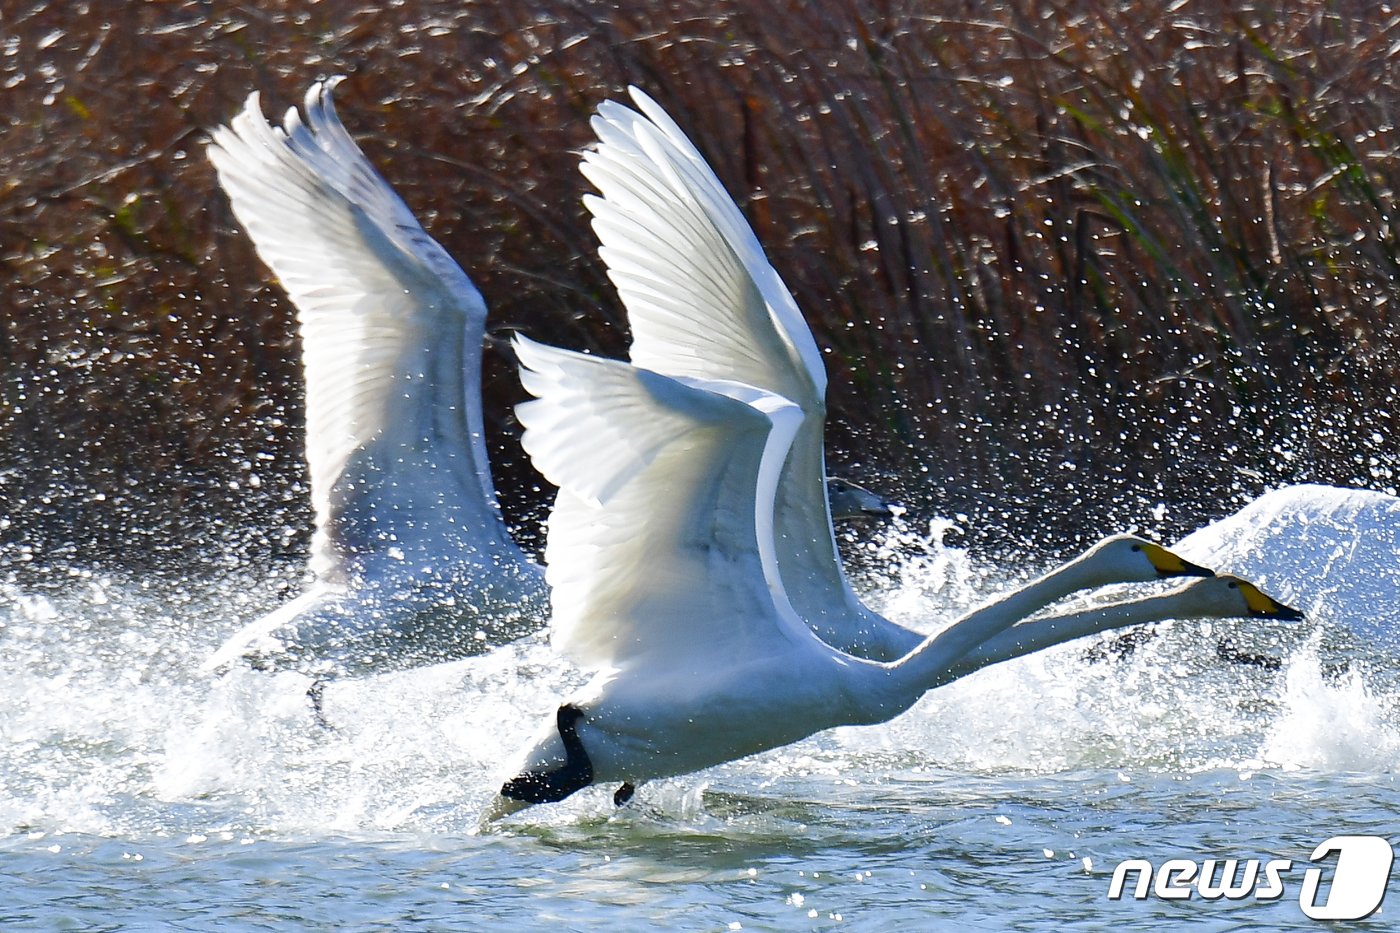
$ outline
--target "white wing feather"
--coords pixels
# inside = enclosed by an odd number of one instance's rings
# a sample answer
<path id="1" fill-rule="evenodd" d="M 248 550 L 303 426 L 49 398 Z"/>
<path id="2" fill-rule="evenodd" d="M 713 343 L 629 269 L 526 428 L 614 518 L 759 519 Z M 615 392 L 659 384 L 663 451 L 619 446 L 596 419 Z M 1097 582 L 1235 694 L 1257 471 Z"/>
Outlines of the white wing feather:
<path id="1" fill-rule="evenodd" d="M 785 586 L 799 615 L 833 646 L 883 657 L 897 657 L 920 640 L 918 635 L 875 616 L 856 597 L 845 578 L 833 536 L 826 497 L 823 447 L 826 376 L 818 349 L 791 294 L 764 255 L 756 236 L 694 145 L 656 103 L 635 87 L 630 92 L 641 113 L 614 102 L 603 103 L 592 123 L 599 145 L 585 154 L 581 169 L 601 195 L 585 197 L 609 272 L 627 311 L 634 339 L 630 351 L 634 364 L 674 376 L 737 380 L 793 400 L 806 416 L 784 465 L 775 505 L 776 548 Z"/>
<path id="2" fill-rule="evenodd" d="M 558 350 L 516 338 L 524 385 L 537 399 L 518 406 L 525 448 L 540 471 L 560 488 L 549 523 L 546 563 L 553 604 L 552 637 L 555 648 L 585 666 L 609 667 L 663 655 L 694 660 L 721 643 L 726 651 L 757 651 L 777 639 L 812 638 L 785 602 L 761 525 L 771 513 L 772 485 L 801 414 L 793 403 L 747 387 L 676 380 L 622 363 Z"/>
<path id="3" fill-rule="evenodd" d="M 639 89 L 630 89 L 641 114 L 615 102 L 604 102 L 592 123 L 600 145 L 585 154 L 581 169 L 602 196 L 585 198 L 602 245 L 600 254 L 627 310 L 634 338 L 630 353 L 634 364 L 672 375 L 735 380 L 770 391 L 796 402 L 808 416 L 823 417 L 826 374 L 816 345 L 791 294 L 767 260 L 755 235 L 704 159 L 665 112 Z"/>
<path id="4" fill-rule="evenodd" d="M 486 309 L 470 280 L 416 222 L 407 207 L 374 170 L 336 117 L 330 97 L 334 81 L 313 86 L 306 95 L 305 120 L 292 109 L 280 128 L 267 124 L 255 93 L 229 127 L 213 130 L 209 153 L 236 215 L 298 309 L 306 380 L 307 454 L 317 526 L 312 569 L 334 576 L 346 555 L 371 550 L 395 539 L 450 540 L 461 511 L 496 508 L 478 418 L 479 351 Z"/>

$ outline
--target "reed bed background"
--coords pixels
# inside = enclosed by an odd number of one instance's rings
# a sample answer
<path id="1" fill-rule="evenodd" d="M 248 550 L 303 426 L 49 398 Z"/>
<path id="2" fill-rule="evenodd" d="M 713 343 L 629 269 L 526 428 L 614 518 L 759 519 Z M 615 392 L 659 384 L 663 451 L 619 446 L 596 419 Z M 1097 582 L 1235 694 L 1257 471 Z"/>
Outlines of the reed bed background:
<path id="1" fill-rule="evenodd" d="M 1400 15 L 1371 0 L 1243 2 L 1200 0 L 750 3 L 710 0 L 607 4 L 576 0 L 261 3 L 2 0 L 0 13 L 0 356 L 0 561 L 177 559 L 180 566 L 296 556 L 308 540 L 298 345 L 291 308 L 233 220 L 202 151 L 205 129 L 232 117 L 252 89 L 278 114 L 316 78 L 341 72 L 340 115 L 376 165 L 485 293 L 495 336 L 517 329 L 543 340 L 620 356 L 627 347 L 625 317 L 596 258 L 577 167 L 595 105 L 634 82 L 655 96 L 693 136 L 744 209 L 828 354 L 832 467 L 1009 543 L 1048 542 L 1052 550 L 1127 524 L 1169 535 L 1221 514 L 1270 484 L 1311 479 L 1396 491 L 1400 334 L 1396 206 Z M 498 483 L 508 512 L 533 534 L 550 495 L 518 450 L 510 406 L 523 397 L 499 340 L 488 346 L 485 395 Z"/>

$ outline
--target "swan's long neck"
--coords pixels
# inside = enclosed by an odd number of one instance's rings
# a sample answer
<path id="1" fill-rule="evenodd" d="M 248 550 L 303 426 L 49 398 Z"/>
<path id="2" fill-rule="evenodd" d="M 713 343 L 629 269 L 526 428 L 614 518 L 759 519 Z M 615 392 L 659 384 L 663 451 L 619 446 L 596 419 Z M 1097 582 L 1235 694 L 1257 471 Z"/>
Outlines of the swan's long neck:
<path id="1" fill-rule="evenodd" d="M 960 678 L 982 668 L 1046 649 L 1079 638 L 1116 629 L 1187 615 L 1194 616 L 1203 614 L 1202 610 L 1190 607 L 1183 600 L 1179 592 L 1116 603 L 1058 616 L 1051 616 L 1019 624 L 981 643 L 950 666 L 945 682 Z M 1220 613 L 1205 611 L 1212 616 Z"/>
<path id="2" fill-rule="evenodd" d="M 978 608 L 929 638 L 899 664 L 919 661 L 942 668 L 948 666 L 982 643 L 1050 604 L 1085 588 L 1101 585 L 1108 582 L 1091 554 L 1065 564 L 1025 586 Z"/>
<path id="3" fill-rule="evenodd" d="M 856 700 L 863 722 L 882 722 L 911 706 L 926 691 L 954 679 L 956 666 L 963 658 L 983 643 L 1003 633 L 1022 619 L 1079 590 L 1113 581 L 1106 577 L 1091 553 L 1070 562 L 1026 585 L 967 614 L 942 631 L 929 637 L 905 657 L 890 664 L 860 664 L 858 678 L 866 682 Z"/>

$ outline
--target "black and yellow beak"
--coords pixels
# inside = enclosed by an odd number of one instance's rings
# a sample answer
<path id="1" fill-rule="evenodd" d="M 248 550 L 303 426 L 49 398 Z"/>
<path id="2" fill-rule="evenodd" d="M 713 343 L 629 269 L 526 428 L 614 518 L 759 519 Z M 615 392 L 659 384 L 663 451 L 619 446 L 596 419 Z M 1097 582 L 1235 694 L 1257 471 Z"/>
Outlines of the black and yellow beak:
<path id="1" fill-rule="evenodd" d="M 1159 576 L 1164 578 L 1181 576 L 1210 577 L 1216 576 L 1213 571 L 1185 560 L 1167 549 L 1155 544 L 1145 542 L 1140 546 L 1142 551 L 1156 570 Z"/>
<path id="2" fill-rule="evenodd" d="M 1287 621 L 1301 621 L 1304 617 L 1303 613 L 1273 599 L 1248 582 L 1241 580 L 1235 583 L 1244 599 L 1251 616 Z"/>

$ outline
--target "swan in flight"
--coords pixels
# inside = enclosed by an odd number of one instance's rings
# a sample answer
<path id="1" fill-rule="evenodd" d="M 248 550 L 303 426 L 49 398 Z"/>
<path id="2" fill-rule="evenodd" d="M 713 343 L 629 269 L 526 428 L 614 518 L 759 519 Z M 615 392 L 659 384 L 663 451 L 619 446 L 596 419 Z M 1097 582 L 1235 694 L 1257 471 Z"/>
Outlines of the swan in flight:
<path id="1" fill-rule="evenodd" d="M 603 102 L 592 122 L 598 144 L 584 154 L 580 169 L 599 193 L 584 197 L 601 245 L 599 251 L 627 312 L 632 335 L 630 354 L 633 364 L 675 377 L 739 381 L 797 403 L 804 416 L 783 466 L 774 511 L 776 563 L 792 609 L 828 644 L 860 657 L 891 662 L 921 645 L 925 636 L 885 618 L 864 605 L 846 581 L 831 523 L 851 510 L 840 480 L 825 477 L 823 442 L 827 377 L 819 350 L 794 299 L 766 257 L 754 233 L 696 147 L 656 102 L 634 86 L 629 91 L 637 110 L 613 101 Z"/>
<path id="2" fill-rule="evenodd" d="M 548 604 L 542 570 L 514 544 L 500 516 L 483 439 L 479 380 L 486 307 L 467 276 L 420 225 L 346 132 L 333 107 L 334 78 L 308 89 L 302 115 L 290 109 L 281 128 L 267 124 L 255 93 L 230 126 L 213 130 L 209 154 L 235 213 L 298 309 L 306 384 L 307 454 L 316 524 L 309 564 L 314 583 L 302 595 L 232 635 L 203 667 L 215 671 L 241 659 L 261 668 L 302 670 L 317 676 L 391 670 L 476 654 L 544 627 Z M 888 503 L 853 482 L 831 478 L 832 515 L 838 520 L 893 514 Z"/>
<path id="3" fill-rule="evenodd" d="M 910 707 L 924 692 L 979 667 L 1112 625 L 1113 616 L 1062 617 L 1048 627 L 1033 620 L 1014 638 L 1014 623 L 1074 591 L 1106 584 L 1212 574 L 1152 543 L 1129 535 L 1112 537 L 1028 586 L 969 614 L 892 663 L 855 657 L 824 642 L 795 611 L 778 572 L 775 511 L 790 450 L 807 417 L 797 403 L 735 381 L 663 375 L 636 366 L 546 347 L 517 336 L 522 382 L 535 399 L 518 407 L 525 447 L 539 471 L 560 488 L 548 525 L 547 574 L 555 597 L 551 636 L 556 649 L 596 675 L 550 718 L 484 816 L 490 821 L 532 804 L 557 801 L 592 783 L 618 783 L 615 802 L 626 802 L 637 782 L 689 772 L 787 744 L 833 726 L 881 723 Z"/>
<path id="4" fill-rule="evenodd" d="M 298 669 L 318 677 L 398 669 L 474 655 L 540 628 L 549 616 L 544 572 L 512 541 L 497 504 L 483 436 L 479 378 L 486 308 L 477 289 L 370 164 L 334 113 L 331 79 L 308 89 L 302 114 L 289 110 L 280 128 L 266 122 L 256 92 L 229 126 L 213 130 L 208 152 L 235 214 L 297 308 L 306 383 L 306 451 L 315 521 L 309 568 L 314 580 L 300 596 L 234 634 L 203 666 L 214 671 L 241 659 L 261 669 Z"/>
<path id="5" fill-rule="evenodd" d="M 592 122 L 598 145 L 585 153 L 580 169 L 599 194 L 584 197 L 601 245 L 599 253 L 626 309 L 632 334 L 631 361 L 639 367 L 677 377 L 738 381 L 795 402 L 804 416 L 782 469 L 774 515 L 777 563 L 792 609 L 828 643 L 852 654 L 883 661 L 900 658 L 919 645 L 924 637 L 869 610 L 850 588 L 837 550 L 826 492 L 823 442 L 827 377 L 818 347 L 799 309 L 740 212 L 698 150 L 659 105 L 636 87 L 629 89 L 637 111 L 614 101 L 603 102 Z"/>

